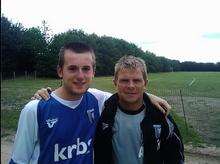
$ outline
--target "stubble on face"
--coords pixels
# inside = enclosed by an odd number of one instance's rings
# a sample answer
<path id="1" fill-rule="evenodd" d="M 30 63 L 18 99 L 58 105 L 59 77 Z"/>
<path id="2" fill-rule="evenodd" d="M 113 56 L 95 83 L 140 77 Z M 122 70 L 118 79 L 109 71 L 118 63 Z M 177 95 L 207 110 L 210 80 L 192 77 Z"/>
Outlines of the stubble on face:
<path id="1" fill-rule="evenodd" d="M 91 53 L 88 52 L 79 54 L 66 49 L 64 57 L 64 63 L 63 67 L 58 69 L 58 75 L 62 78 L 63 82 L 62 87 L 61 85 L 59 93 L 66 99 L 72 99 L 70 100 L 80 99 L 82 96 L 88 89 L 91 83 L 94 76 L 94 72 L 92 63 L 93 59 L 92 58 Z"/>
<path id="2" fill-rule="evenodd" d="M 143 94 L 146 88 L 146 82 L 143 77 L 143 75 L 140 69 L 138 68 L 136 69 L 124 69 L 119 71 L 118 74 L 117 79 L 113 81 L 115 85 L 119 96 L 119 102 L 122 107 L 129 110 L 136 110 L 143 105 Z"/>

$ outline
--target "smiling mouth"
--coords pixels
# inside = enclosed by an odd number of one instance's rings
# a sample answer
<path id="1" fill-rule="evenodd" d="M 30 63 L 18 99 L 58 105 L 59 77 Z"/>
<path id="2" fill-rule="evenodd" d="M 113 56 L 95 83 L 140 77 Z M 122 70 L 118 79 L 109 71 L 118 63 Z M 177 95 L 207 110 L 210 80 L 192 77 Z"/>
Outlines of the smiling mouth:
<path id="1" fill-rule="evenodd" d="M 86 84 L 85 82 L 73 82 L 74 84 L 78 86 L 82 86 Z"/>

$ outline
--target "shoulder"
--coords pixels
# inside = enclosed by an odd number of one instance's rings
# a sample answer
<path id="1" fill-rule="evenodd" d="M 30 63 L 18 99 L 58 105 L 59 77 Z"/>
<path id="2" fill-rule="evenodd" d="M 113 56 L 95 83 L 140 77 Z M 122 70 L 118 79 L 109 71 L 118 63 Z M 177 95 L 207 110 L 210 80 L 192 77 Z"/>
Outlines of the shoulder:
<path id="1" fill-rule="evenodd" d="M 32 108 L 33 106 L 37 106 L 40 100 L 32 100 L 28 102 L 25 106 L 27 108 Z"/>
<path id="2" fill-rule="evenodd" d="M 36 122 L 37 116 L 37 111 L 39 100 L 33 100 L 29 102 L 28 102 L 21 111 L 19 118 L 19 125 L 17 126 L 24 127 L 25 127 L 27 123 L 28 124 L 33 125 L 34 122 Z"/>
<path id="3" fill-rule="evenodd" d="M 93 88 L 89 88 L 88 91 L 90 93 L 96 97 L 96 99 L 101 100 L 99 99 L 103 99 L 107 100 L 112 94 L 108 92 L 103 91 Z"/>
<path id="4" fill-rule="evenodd" d="M 103 91 L 93 88 L 89 88 L 88 91 L 90 93 L 97 99 L 99 108 L 99 111 L 100 115 L 103 109 L 104 103 L 112 94 L 108 92 Z"/>
<path id="5" fill-rule="evenodd" d="M 40 100 L 33 100 L 29 102 L 24 106 L 24 107 L 21 112 L 22 115 L 29 115 L 33 113 L 37 112 L 37 110 L 38 104 Z"/>

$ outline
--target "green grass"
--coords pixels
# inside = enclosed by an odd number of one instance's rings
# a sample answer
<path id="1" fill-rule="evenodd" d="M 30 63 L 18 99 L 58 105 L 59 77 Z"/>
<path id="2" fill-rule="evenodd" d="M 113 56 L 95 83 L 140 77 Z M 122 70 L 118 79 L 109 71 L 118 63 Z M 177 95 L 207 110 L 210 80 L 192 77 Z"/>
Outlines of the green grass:
<path id="1" fill-rule="evenodd" d="M 17 121 L 19 118 L 20 111 L 18 110 L 11 111 L 9 110 L 1 110 L 1 118 L 2 128 L 6 129 L 4 130 L 8 129 L 13 130 L 15 131 L 17 126 Z"/>
<path id="2" fill-rule="evenodd" d="M 18 110 L 25 104 L 26 104 L 38 89 L 49 86 L 53 88 L 55 88 L 59 86 L 59 81 L 54 79 L 49 79 L 43 78 L 45 79 L 38 79 L 36 80 L 32 79 L 18 78 L 14 80 L 3 80 L 1 86 L 1 107 L 8 109 Z"/>
<path id="3" fill-rule="evenodd" d="M 50 87 L 54 88 L 58 87 L 60 83 L 59 80 L 51 79 L 44 78 L 35 80 L 33 79 L 18 78 L 14 80 L 3 80 L 1 83 L 1 126 L 2 130 L 1 131 L 1 135 L 5 135 L 9 132 L 7 131 L 16 130 L 17 126 L 17 123 L 19 116 L 21 110 L 27 102 L 29 102 L 31 98 L 37 90 L 43 87 L 52 86 Z"/>
<path id="4" fill-rule="evenodd" d="M 213 98 L 220 98 L 220 72 L 175 72 L 171 73 L 157 73 L 149 74 L 149 81 L 148 88 L 149 86 L 149 91 L 153 91 L 155 90 L 162 91 L 166 90 L 168 94 L 169 93 L 168 91 L 181 89 L 186 92 L 190 89 L 191 96 L 199 96 Z M 189 85 L 193 80 L 194 79 L 195 79 L 194 83 L 190 86 Z"/>
<path id="5" fill-rule="evenodd" d="M 189 97 L 188 103 L 185 99 L 186 107 L 185 105 L 186 110 L 189 109 L 187 114 L 192 115 L 195 113 L 192 109 L 193 107 L 199 114 L 206 116 L 206 114 L 204 115 L 205 108 L 210 106 L 209 102 L 203 102 L 201 107 L 201 100 L 197 100 L 199 104 L 189 101 L 193 98 L 190 97 L 200 97 L 214 98 L 218 101 L 220 97 L 220 72 L 174 72 L 170 73 L 153 73 L 149 74 L 148 92 L 167 98 L 172 100 L 168 102 L 172 104 L 173 97 L 168 97 L 179 95 L 179 90 L 181 89 L 184 97 Z M 15 131 L 17 126 L 17 122 L 19 115 L 20 111 L 38 89 L 49 86 L 54 89 L 60 85 L 60 80 L 54 79 L 42 78 L 34 80 L 34 79 L 18 78 L 14 80 L 3 80 L 1 84 L 1 126 L 3 130 L 2 135 L 7 135 L 7 130 L 11 130 Z M 200 143 L 202 140 L 200 136 L 194 130 L 190 124 L 187 126 L 189 127 L 187 132 L 183 119 L 175 114 L 173 114 L 175 119 L 179 126 L 185 142 Z M 96 77 L 93 82 L 92 87 L 111 92 L 115 92 L 115 90 L 112 81 L 112 77 Z M 210 123 L 209 129 L 213 129 L 213 126 L 217 127 L 217 135 L 220 131 L 220 126 L 216 122 L 217 115 L 220 117 L 219 110 L 217 114 L 215 111 L 212 114 L 215 119 L 211 119 Z M 181 109 L 181 105 L 177 106 L 172 110 Z M 189 84 L 194 80 L 193 84 L 189 86 Z M 197 123 L 203 123 L 203 120 Z M 212 108 L 218 108 L 218 106 L 214 107 Z"/>
<path id="6" fill-rule="evenodd" d="M 172 112 L 171 113 L 171 114 L 177 125 L 180 131 L 184 143 L 192 143 L 194 147 L 195 146 L 199 146 L 204 142 L 206 142 L 202 138 L 195 130 L 192 126 L 188 124 L 188 126 L 185 125 L 185 123 L 184 119 L 177 115 L 176 113 Z"/>
<path id="7" fill-rule="evenodd" d="M 165 95 L 173 94 L 172 90 L 180 90 L 180 89 L 187 94 L 186 92 L 190 91 L 191 96 L 199 96 L 213 98 L 220 98 L 220 72 L 174 72 L 170 73 L 150 73 L 148 78 L 149 80 L 148 84 L 147 89 L 150 93 L 157 93 L 157 95 L 163 95 L 165 91 Z M 92 86 L 93 87 L 107 91 L 111 92 L 115 92 L 115 90 L 112 81 L 112 77 L 98 77 L 94 79 L 94 82 Z M 193 80 L 194 79 L 195 79 L 194 83 L 190 86 L 189 85 Z"/>

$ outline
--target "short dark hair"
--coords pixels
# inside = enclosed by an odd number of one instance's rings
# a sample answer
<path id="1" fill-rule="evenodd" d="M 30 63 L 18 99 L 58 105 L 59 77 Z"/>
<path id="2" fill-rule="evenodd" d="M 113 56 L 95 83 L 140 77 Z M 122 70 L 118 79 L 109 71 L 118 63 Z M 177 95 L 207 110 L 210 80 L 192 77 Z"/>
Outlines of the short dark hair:
<path id="1" fill-rule="evenodd" d="M 92 56 L 93 62 L 92 60 L 93 69 L 95 70 L 96 65 L 96 61 L 94 52 L 93 48 L 86 44 L 81 42 L 70 42 L 66 44 L 62 47 L 61 48 L 59 53 L 58 66 L 62 68 L 64 64 L 64 56 L 65 50 L 70 50 L 76 53 L 81 53 L 90 52 Z"/>

